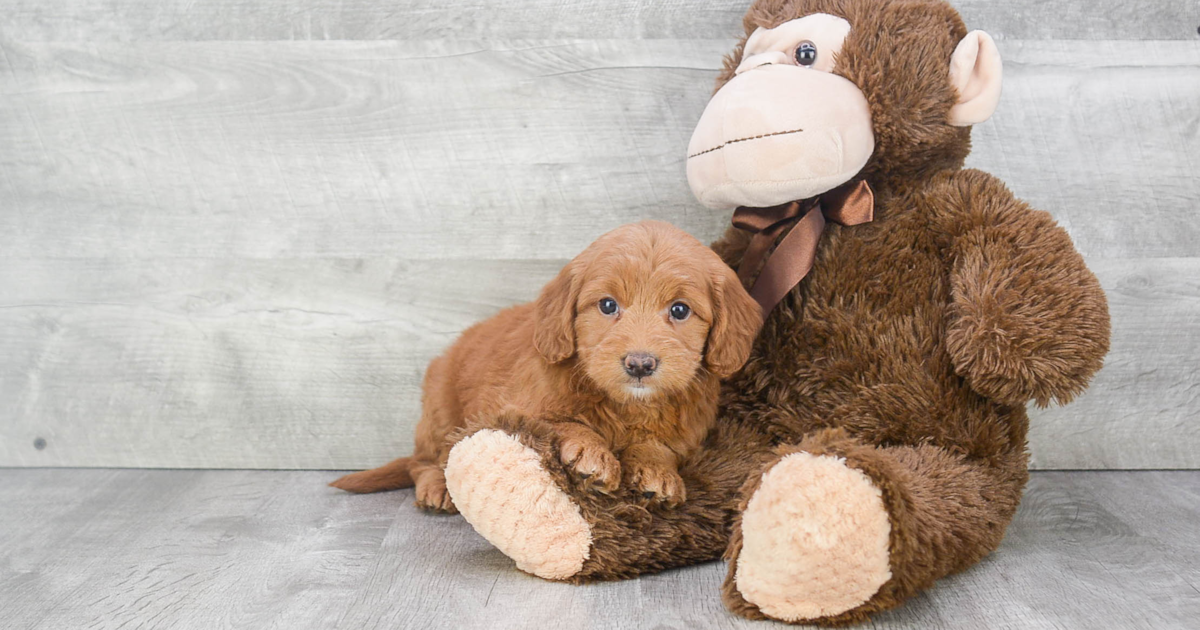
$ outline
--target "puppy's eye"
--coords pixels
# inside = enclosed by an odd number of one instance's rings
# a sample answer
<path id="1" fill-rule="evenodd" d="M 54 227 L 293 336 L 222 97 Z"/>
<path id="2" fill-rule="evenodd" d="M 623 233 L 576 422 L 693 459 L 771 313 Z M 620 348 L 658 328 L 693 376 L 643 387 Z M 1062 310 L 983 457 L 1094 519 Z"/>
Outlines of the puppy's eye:
<path id="1" fill-rule="evenodd" d="M 606 315 L 613 315 L 618 309 L 618 304 L 613 298 L 602 298 L 598 304 L 599 310 Z"/>
<path id="2" fill-rule="evenodd" d="M 812 66 L 817 61 L 817 49 L 814 43 L 810 41 L 803 41 L 797 47 L 795 51 L 795 58 L 797 63 L 802 66 Z"/>
<path id="3" fill-rule="evenodd" d="M 675 302 L 670 308 L 670 315 L 672 319 L 679 321 L 685 320 L 690 314 L 690 307 L 682 302 Z"/>

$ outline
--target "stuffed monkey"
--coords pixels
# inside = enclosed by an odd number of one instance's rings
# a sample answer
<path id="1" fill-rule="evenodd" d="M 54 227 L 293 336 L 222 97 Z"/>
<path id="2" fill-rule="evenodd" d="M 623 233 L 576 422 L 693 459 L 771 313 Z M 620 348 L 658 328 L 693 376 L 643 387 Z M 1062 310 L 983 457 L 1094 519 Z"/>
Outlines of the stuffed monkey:
<path id="1" fill-rule="evenodd" d="M 1108 350 L 1109 324 L 1105 295 L 1064 231 L 1044 212 L 1031 209 L 990 174 L 962 168 L 970 146 L 970 126 L 988 119 L 1000 99 L 1001 63 L 995 42 L 983 31 L 968 32 L 957 12 L 941 0 L 759 0 L 744 17 L 745 36 L 732 52 L 688 148 L 688 182 L 703 205 L 732 212 L 735 225 L 714 246 L 762 304 L 767 319 L 747 366 L 724 385 L 718 421 L 701 451 L 680 464 L 688 500 L 673 510 L 585 490 L 559 462 L 556 437 L 535 418 L 485 418 L 463 434 L 450 455 L 445 475 L 454 501 L 469 523 L 526 571 L 548 579 L 578 582 L 623 578 L 724 557 L 729 565 L 721 596 L 730 610 L 745 617 L 828 624 L 853 622 L 903 602 L 941 577 L 970 566 L 998 547 L 1027 482 L 1026 403 L 1068 402 L 1083 391 Z"/>

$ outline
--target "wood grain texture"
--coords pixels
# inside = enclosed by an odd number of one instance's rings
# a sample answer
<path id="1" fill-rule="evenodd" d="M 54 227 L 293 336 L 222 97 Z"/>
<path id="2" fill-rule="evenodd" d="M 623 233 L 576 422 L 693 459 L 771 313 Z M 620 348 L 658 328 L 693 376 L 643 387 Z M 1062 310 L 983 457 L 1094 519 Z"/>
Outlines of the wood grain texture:
<path id="1" fill-rule="evenodd" d="M 366 630 L 378 628 L 516 629 L 536 627 L 725 629 L 786 628 L 779 624 L 747 621 L 725 612 L 718 597 L 725 565 L 712 563 L 634 580 L 578 587 L 546 582 L 521 573 L 458 517 L 435 517 L 416 512 L 410 491 L 353 497 L 322 485 L 336 474 L 317 472 L 69 470 L 0 470 L 0 596 L 0 618 L 13 630 L 105 629 L 320 628 Z M 1118 628 L 1168 630 L 1192 628 L 1200 613 L 1200 538 L 1194 525 L 1200 517 L 1200 472 L 1079 472 L 1034 474 L 1021 507 L 1001 548 L 977 567 L 942 581 L 934 589 L 861 627 L 871 629 Z"/>
<path id="2" fill-rule="evenodd" d="M 1076 469 L 1200 468 L 1200 367 L 1195 358 L 1200 355 L 1200 258 L 1096 259 L 1089 261 L 1107 294 L 1114 328 L 1110 353 L 1088 392 L 1069 406 L 1030 410 L 1032 465 L 1037 468 Z"/>
<path id="3" fill-rule="evenodd" d="M 411 451 L 423 369 L 464 327 L 509 305 L 530 299 L 564 261 L 426 261 L 320 258 L 289 260 L 167 259 L 158 261 L 69 259 L 9 262 L 4 273 L 15 281 L 0 304 L 0 418 L 0 465 L 279 468 L 364 468 Z M 1031 447 L 1034 468 L 1052 469 L 1200 467 L 1200 427 L 1195 422 L 1199 375 L 1193 358 L 1200 355 L 1200 259 L 1095 259 L 1116 326 L 1112 351 L 1093 388 L 1071 406 L 1032 411 Z"/>
<path id="4" fill-rule="evenodd" d="M 1200 224 L 1194 218 L 1200 191 L 1200 119 L 1195 104 L 1200 102 L 1200 41 L 1192 42 L 1008 42 L 1001 44 L 1005 62 L 1004 92 L 996 116 L 973 130 L 974 149 L 967 164 L 991 172 L 1006 181 L 1015 193 L 1038 208 L 1049 211 L 1070 232 L 1078 248 L 1091 258 L 1200 257 Z"/>
<path id="5" fill-rule="evenodd" d="M 16 76 L 0 94 L 0 143 L 17 148 L 0 160 L 8 176 L 0 193 L 11 209 L 0 226 L 0 257 L 261 257 L 402 255 L 407 258 L 570 258 L 602 231 L 637 218 L 668 218 L 689 229 L 715 236 L 726 218 L 697 209 L 688 192 L 682 160 L 691 125 L 697 120 L 720 56 L 711 43 L 646 42 L 482 43 L 239 43 L 31 46 L 7 50 Z M 708 64 L 697 66 L 690 50 L 707 49 Z"/>
<path id="6" fill-rule="evenodd" d="M 19 279 L 18 301 L 0 305 L 0 356 L 6 356 L 0 386 L 0 465 L 280 468 L 361 467 L 411 449 L 412 429 L 419 416 L 420 383 L 425 366 L 464 328 L 505 306 L 529 299 L 559 268 L 560 262 L 433 261 L 321 259 L 253 260 L 170 259 L 154 263 L 70 259 L 8 265 L 5 272 Z"/>
<path id="7" fill-rule="evenodd" d="M 570 258 L 600 233 L 624 222 L 649 218 L 669 220 L 707 240 L 719 234 L 729 217 L 700 208 L 687 188 L 683 158 L 690 133 L 703 108 L 726 42 L 575 41 L 554 43 L 195 43 L 8 46 L 0 98 L 0 166 L 5 176 L 0 182 L 0 257 L 260 257 L 401 255 L 407 258 Z M 977 128 L 971 164 L 992 172 L 1036 206 L 1049 210 L 1067 226 L 1084 254 L 1108 257 L 1183 257 L 1200 255 L 1200 224 L 1188 220 L 1200 195 L 1200 132 L 1193 103 L 1200 102 L 1200 41 L 1196 42 L 1027 42 L 1006 44 L 1006 90 L 997 117 Z"/>
<path id="8" fill-rule="evenodd" d="M 172 41 L 49 43 L 0 40 L 0 224 L 0 465 L 305 468 L 355 468 L 374 465 L 409 449 L 423 366 L 464 327 L 508 304 L 529 300 L 558 267 L 604 230 L 651 217 L 672 221 L 706 240 L 717 236 L 729 218 L 696 205 L 684 178 L 683 150 L 730 40 L 597 40 L 344 42 Z M 1006 90 L 997 117 L 976 129 L 971 165 L 990 171 L 1066 225 L 1109 292 L 1114 314 L 1114 351 L 1091 392 L 1072 406 L 1036 413 L 1031 438 L 1035 466 L 1043 468 L 1179 468 L 1200 466 L 1196 357 L 1200 348 L 1200 223 L 1193 219 L 1200 194 L 1200 41 L 1001 41 L 1006 64 Z"/>
<path id="9" fill-rule="evenodd" d="M 327 40 L 425 39 L 446 37 L 515 38 L 725 38 L 740 34 L 741 18 L 751 0 L 478 0 L 470 3 L 420 0 L 387 3 L 368 0 L 313 0 L 301 3 L 274 0 L 61 0 L 47 3 L 39 0 L 4 0 L 0 3 L 11 38 L 34 41 Z M 984 29 L 999 37 L 1031 39 L 1194 39 L 1200 20 L 1200 8 L 1191 0 L 1155 0 L 1136 4 L 1119 0 L 952 0 L 970 27 Z"/>
<path id="10" fill-rule="evenodd" d="M 372 563 L 397 511 L 385 495 L 352 505 L 322 487 L 320 474 L 169 471 L 62 471 L 56 474 L 32 471 L 1 471 L 6 499 L 0 545 L 0 617 L 9 629 L 58 628 L 331 628 L 353 602 L 354 586 Z"/>

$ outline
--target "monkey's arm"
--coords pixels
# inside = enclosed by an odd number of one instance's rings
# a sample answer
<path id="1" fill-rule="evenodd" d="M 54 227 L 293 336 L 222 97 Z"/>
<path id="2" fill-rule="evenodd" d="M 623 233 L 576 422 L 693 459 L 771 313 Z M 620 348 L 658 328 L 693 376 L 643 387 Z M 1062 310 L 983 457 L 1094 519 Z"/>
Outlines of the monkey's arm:
<path id="1" fill-rule="evenodd" d="M 958 373 L 968 379 L 975 390 L 1000 402 L 1017 405 L 1033 400 L 1045 407 L 1052 399 L 1063 404 L 1082 392 L 1100 366 L 1109 347 L 1110 322 L 1105 294 L 1066 233 L 1046 212 L 1035 210 L 1014 197 L 1000 181 L 979 171 L 964 171 L 956 174 L 942 191 L 949 196 L 951 232 L 956 235 L 950 250 L 952 303 L 949 313 L 947 345 Z"/>

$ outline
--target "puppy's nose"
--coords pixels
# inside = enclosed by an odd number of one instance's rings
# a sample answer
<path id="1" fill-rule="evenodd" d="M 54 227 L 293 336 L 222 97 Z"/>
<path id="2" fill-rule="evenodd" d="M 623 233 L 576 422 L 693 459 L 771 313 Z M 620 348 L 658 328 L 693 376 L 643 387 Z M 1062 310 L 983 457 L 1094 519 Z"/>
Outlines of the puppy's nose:
<path id="1" fill-rule="evenodd" d="M 638 378 L 642 378 L 650 375 L 657 369 L 658 358 L 647 353 L 630 353 L 623 358 L 624 370 L 631 376 Z"/>

